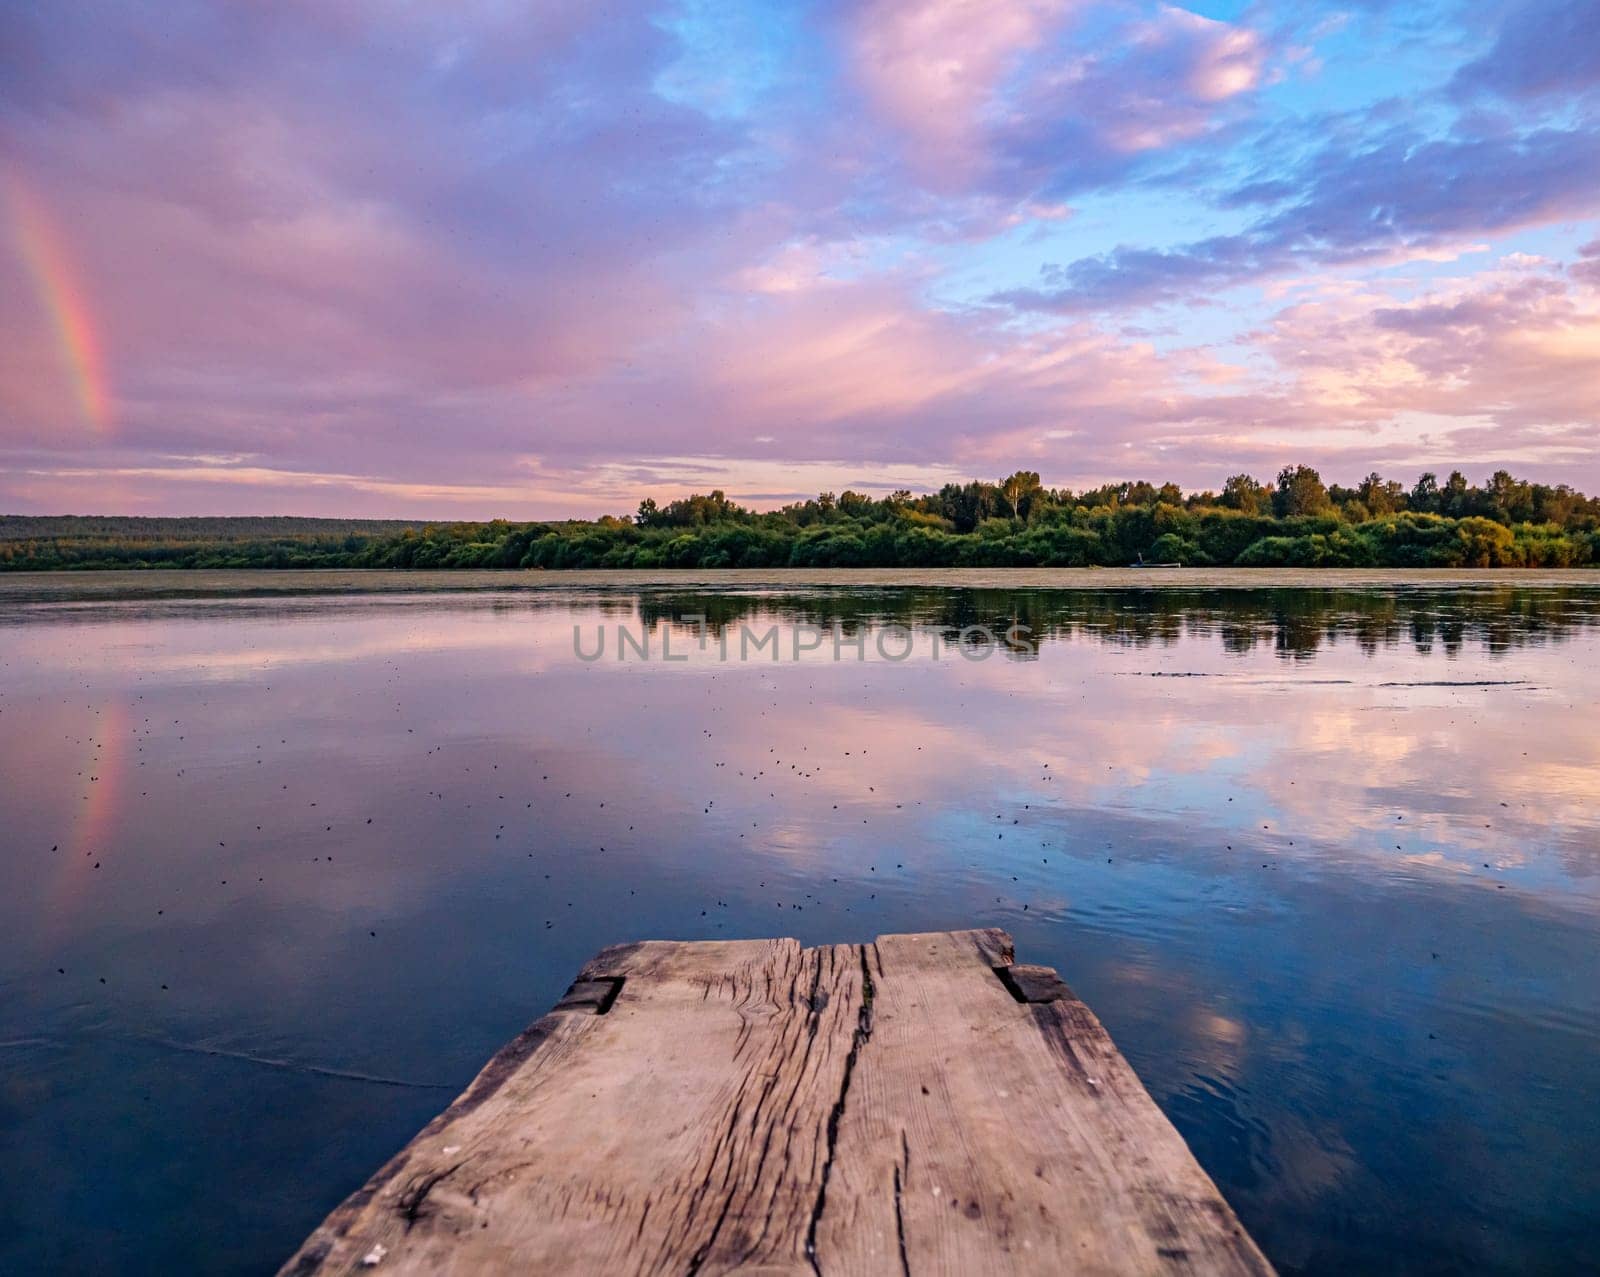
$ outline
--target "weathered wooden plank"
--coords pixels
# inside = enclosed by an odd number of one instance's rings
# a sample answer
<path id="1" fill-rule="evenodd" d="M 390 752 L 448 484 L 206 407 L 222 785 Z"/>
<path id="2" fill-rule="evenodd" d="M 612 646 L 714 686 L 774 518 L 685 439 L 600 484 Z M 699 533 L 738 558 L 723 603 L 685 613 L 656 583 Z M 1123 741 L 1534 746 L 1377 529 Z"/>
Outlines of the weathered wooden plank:
<path id="1" fill-rule="evenodd" d="M 833 1169 L 816 1247 L 820 1271 L 943 1273 L 1262 1273 L 1268 1265 L 1093 1015 L 1049 968 L 1012 966 L 1009 938 L 998 931 L 882 937 L 865 951 L 871 986 L 869 1035 L 857 1058 L 833 1153 Z"/>
<path id="2" fill-rule="evenodd" d="M 984 931 L 881 937 L 876 943 L 802 949 L 794 940 L 629 945 L 597 954 L 556 1007 L 492 1060 L 464 1095 L 330 1216 L 282 1270 L 294 1274 L 370 1271 L 441 1274 L 528 1271 L 567 1273 L 787 1272 L 1262 1273 L 1271 1271 L 1096 1020 L 1050 969 L 1015 965 L 1005 933 Z"/>

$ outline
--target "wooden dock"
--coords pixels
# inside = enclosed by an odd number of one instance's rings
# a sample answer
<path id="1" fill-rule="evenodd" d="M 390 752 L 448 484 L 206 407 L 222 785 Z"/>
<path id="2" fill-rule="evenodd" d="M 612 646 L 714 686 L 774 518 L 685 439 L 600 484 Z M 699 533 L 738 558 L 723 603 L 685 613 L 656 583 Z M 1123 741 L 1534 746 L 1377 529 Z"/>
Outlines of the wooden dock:
<path id="1" fill-rule="evenodd" d="M 1016 964 L 1007 934 L 990 930 L 883 936 L 871 944 L 803 948 L 793 939 L 624 945 L 597 954 L 555 1008 L 498 1053 L 467 1090 L 321 1225 L 281 1270 L 284 1274 L 682 1273 L 949 1274 L 1266 1274 L 1272 1269 L 1092 1013 L 1049 968 Z"/>

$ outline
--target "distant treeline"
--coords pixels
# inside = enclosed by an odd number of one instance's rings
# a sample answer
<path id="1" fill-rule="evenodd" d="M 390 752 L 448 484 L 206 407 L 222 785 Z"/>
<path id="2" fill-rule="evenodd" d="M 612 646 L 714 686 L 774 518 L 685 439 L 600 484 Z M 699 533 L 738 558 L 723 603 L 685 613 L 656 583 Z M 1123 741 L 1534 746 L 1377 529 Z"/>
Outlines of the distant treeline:
<path id="1" fill-rule="evenodd" d="M 275 516 L 251 517 L 24 516 L 0 514 L 0 570 L 42 570 L 80 568 L 317 567 L 349 565 L 370 548 L 405 531 L 425 528 L 424 520 L 368 520 Z"/>
<path id="2" fill-rule="evenodd" d="M 147 567 L 598 568 L 1123 566 L 1139 560 L 1197 566 L 1392 567 L 1563 567 L 1600 564 L 1600 501 L 1566 487 L 1524 482 L 1501 470 L 1477 487 L 1455 471 L 1444 481 L 1427 472 L 1411 488 L 1373 473 L 1355 487 L 1325 484 L 1315 469 L 1299 465 L 1284 469 L 1272 485 L 1239 474 L 1219 492 L 1184 493 L 1176 484 L 1122 483 L 1079 492 L 1044 487 L 1037 473 L 1020 471 L 997 483 L 952 484 L 922 497 L 903 490 L 878 499 L 845 490 L 760 513 L 741 507 L 716 490 L 659 505 L 646 499 L 632 517 L 560 522 L 421 523 L 300 519 L 0 518 L 0 569 Z"/>

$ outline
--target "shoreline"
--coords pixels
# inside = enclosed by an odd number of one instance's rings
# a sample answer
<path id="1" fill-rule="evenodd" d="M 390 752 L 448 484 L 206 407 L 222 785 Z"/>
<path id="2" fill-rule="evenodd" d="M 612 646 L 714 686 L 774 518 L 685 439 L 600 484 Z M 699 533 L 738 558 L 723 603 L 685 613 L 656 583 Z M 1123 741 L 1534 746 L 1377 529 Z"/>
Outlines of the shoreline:
<path id="1" fill-rule="evenodd" d="M 0 572 L 0 602 L 68 602 L 116 598 L 249 597 L 331 594 L 624 591 L 727 591 L 784 589 L 1105 590 L 1260 590 L 1293 589 L 1346 590 L 1600 587 L 1600 568 L 1362 569 L 1330 568 L 1190 568 L 838 568 L 605 570 L 268 568 L 82 569 Z"/>

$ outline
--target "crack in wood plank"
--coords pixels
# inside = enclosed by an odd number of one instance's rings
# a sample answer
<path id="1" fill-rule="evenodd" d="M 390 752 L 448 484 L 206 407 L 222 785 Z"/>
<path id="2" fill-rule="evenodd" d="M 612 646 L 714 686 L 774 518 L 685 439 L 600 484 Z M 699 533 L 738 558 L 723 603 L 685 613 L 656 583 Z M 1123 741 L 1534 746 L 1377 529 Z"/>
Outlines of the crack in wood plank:
<path id="1" fill-rule="evenodd" d="M 816 1231 L 825 1210 L 828 1185 L 835 1158 L 839 1126 L 847 1102 L 851 1080 L 861 1049 L 871 1037 L 874 987 L 866 955 L 866 945 L 859 949 L 862 980 L 861 1003 L 850 1049 L 845 1059 L 837 1098 L 829 1114 L 827 1126 L 826 1155 L 822 1165 L 815 1203 L 812 1210 L 806 1237 L 805 1253 L 814 1271 L 820 1277 L 822 1271 L 816 1255 Z"/>
<path id="2" fill-rule="evenodd" d="M 897 1244 L 901 1270 L 904 1277 L 910 1277 L 910 1268 L 907 1252 L 903 1203 L 903 1192 L 905 1179 L 909 1177 L 910 1163 L 909 1145 L 905 1131 L 901 1130 L 902 1161 L 894 1167 L 894 1197 Z"/>

